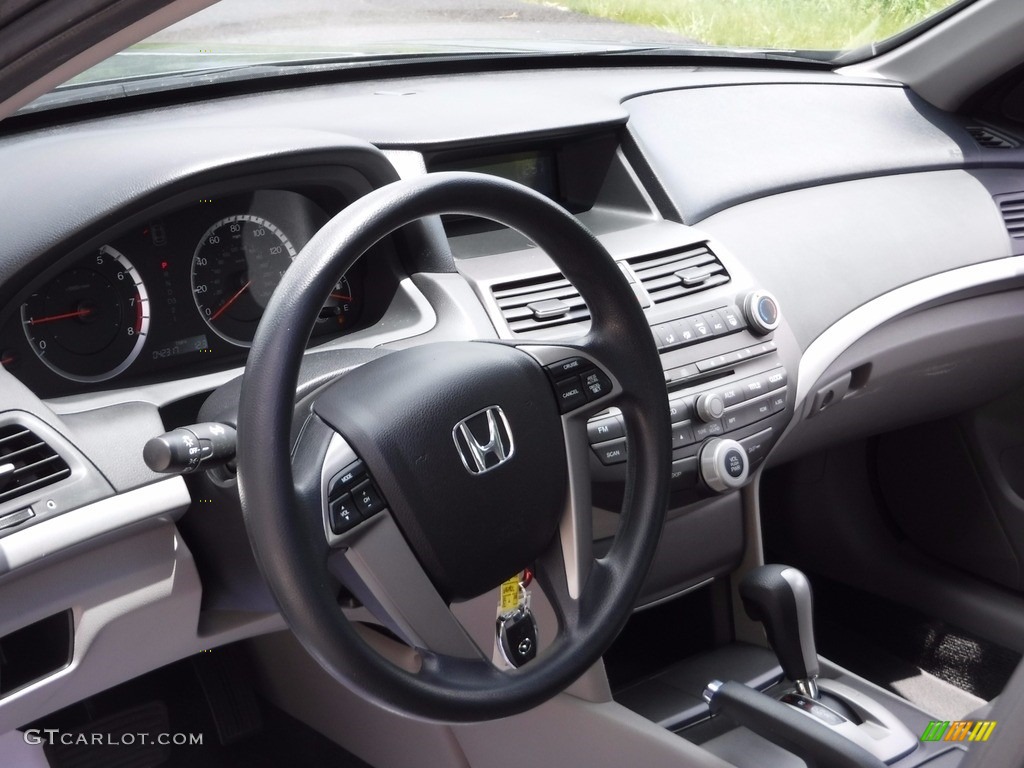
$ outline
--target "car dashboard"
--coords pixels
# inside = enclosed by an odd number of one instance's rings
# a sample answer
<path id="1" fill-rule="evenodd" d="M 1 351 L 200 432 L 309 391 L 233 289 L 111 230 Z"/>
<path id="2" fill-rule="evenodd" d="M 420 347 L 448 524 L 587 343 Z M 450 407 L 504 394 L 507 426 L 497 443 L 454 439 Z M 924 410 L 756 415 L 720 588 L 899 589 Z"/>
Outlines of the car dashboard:
<path id="1" fill-rule="evenodd" d="M 0 720 L 7 729 L 131 676 L 200 650 L 284 626 L 252 560 L 231 474 L 184 478 L 157 475 L 142 462 L 146 439 L 212 414 L 230 423 L 247 351 L 267 299 L 292 258 L 332 216 L 369 191 L 400 178 L 466 170 L 510 177 L 557 201 L 591 230 L 615 260 L 648 319 L 662 362 L 673 432 L 670 506 L 662 539 L 640 606 L 658 603 L 730 572 L 750 551 L 750 513 L 762 469 L 832 443 L 963 409 L 1024 381 L 1024 359 L 1006 354 L 1023 336 L 1024 239 L 1008 232 L 1003 213 L 1024 198 L 1024 149 L 984 147 L 970 131 L 977 122 L 940 111 L 898 84 L 806 69 L 609 66 L 383 78 L 232 95 L 42 126 L 14 121 L 0 142 L 5 241 L 0 248 L 0 429 L 55 455 L 60 474 L 45 474 L 36 453 L 18 486 L 0 487 L 0 604 L 24 606 L 1 614 L 0 637 L 70 610 L 69 651 L 0 696 Z M 370 250 L 334 287 L 308 344 L 304 393 L 373 354 L 432 341 L 495 339 L 547 342 L 585 334 L 590 311 L 546 255 L 519 233 L 455 214 L 410 224 Z M 596 548 L 614 535 L 625 479 L 627 436 L 615 410 L 589 422 Z M 699 446 L 715 436 L 738 441 L 750 461 L 741 480 L 699 465 Z M 569 374 L 556 385 L 566 397 L 586 398 L 587 381 Z M 126 663 L 110 666 L 129 645 L 139 649 Z"/>

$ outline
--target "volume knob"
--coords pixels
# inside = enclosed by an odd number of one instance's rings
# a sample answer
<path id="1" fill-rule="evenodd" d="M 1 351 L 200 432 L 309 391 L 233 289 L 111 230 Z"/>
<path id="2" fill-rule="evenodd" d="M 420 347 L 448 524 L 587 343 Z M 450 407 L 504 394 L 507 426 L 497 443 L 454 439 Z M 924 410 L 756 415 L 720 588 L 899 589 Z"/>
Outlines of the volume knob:
<path id="1" fill-rule="evenodd" d="M 749 474 L 749 459 L 743 446 L 735 440 L 724 438 L 712 438 L 705 442 L 699 454 L 699 467 L 702 478 L 708 487 L 720 493 L 739 488 L 747 481 Z"/>

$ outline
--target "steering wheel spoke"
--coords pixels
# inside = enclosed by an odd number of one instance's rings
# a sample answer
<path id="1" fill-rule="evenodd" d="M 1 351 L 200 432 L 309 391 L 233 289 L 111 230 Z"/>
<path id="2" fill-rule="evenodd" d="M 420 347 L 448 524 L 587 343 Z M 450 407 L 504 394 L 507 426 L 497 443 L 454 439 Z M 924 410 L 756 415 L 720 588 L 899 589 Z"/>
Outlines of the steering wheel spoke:
<path id="1" fill-rule="evenodd" d="M 416 649 L 460 658 L 481 659 L 485 657 L 433 586 L 388 511 L 384 511 L 354 529 L 344 547 L 331 553 L 327 567 L 380 622 L 406 643 Z"/>

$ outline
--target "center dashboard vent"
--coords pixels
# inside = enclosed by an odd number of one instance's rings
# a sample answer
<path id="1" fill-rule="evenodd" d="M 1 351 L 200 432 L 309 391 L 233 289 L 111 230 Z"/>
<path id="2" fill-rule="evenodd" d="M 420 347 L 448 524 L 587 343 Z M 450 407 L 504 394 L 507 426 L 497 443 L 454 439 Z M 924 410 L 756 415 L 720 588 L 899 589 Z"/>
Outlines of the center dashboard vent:
<path id="1" fill-rule="evenodd" d="M 0 504 L 69 477 L 72 471 L 62 457 L 32 431 L 17 424 L 0 425 Z"/>
<path id="2" fill-rule="evenodd" d="M 724 266 L 705 243 L 683 249 L 656 253 L 627 259 L 622 269 L 632 283 L 635 278 L 641 288 L 634 286 L 634 291 L 645 307 L 669 301 L 728 283 L 730 278 Z M 517 334 L 589 320 L 590 314 L 585 302 L 570 282 L 558 273 L 496 285 L 492 292 L 503 317 L 512 332 Z"/>
<path id="3" fill-rule="evenodd" d="M 715 254 L 705 245 L 678 251 L 653 254 L 626 260 L 654 304 L 662 303 L 728 283 L 730 278 L 725 268 Z"/>

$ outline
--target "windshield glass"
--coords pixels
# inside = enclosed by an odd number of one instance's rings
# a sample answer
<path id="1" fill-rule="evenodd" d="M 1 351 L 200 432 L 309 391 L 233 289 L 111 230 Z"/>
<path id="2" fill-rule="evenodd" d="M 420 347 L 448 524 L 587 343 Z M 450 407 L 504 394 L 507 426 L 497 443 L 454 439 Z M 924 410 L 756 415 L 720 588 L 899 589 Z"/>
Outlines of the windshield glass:
<path id="1" fill-rule="evenodd" d="M 762 56 L 776 52 L 830 61 L 840 53 L 889 38 L 954 5 L 966 4 L 967 0 L 311 0 L 222 0 L 73 78 L 62 89 L 164 75 L 325 60 L 357 62 L 381 58 L 433 54 L 494 54 L 622 51 L 640 47 L 736 55 L 735 49 L 752 49 Z"/>

